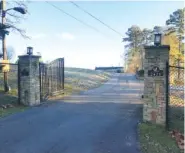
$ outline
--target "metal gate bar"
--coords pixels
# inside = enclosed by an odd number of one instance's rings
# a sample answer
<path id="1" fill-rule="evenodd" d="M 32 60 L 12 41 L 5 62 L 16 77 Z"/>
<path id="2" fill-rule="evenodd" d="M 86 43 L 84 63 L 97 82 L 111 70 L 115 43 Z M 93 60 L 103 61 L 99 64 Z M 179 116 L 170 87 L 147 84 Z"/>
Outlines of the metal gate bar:
<path id="1" fill-rule="evenodd" d="M 166 65 L 166 105 L 166 128 L 169 130 L 177 130 L 181 132 L 184 132 L 184 67 L 182 67 L 170 65 L 167 62 Z"/>
<path id="2" fill-rule="evenodd" d="M 39 69 L 40 73 L 40 97 L 41 101 L 47 100 L 49 96 L 55 95 L 56 94 L 64 90 L 64 58 L 61 58 L 57 59 L 48 64 L 40 63 Z"/>

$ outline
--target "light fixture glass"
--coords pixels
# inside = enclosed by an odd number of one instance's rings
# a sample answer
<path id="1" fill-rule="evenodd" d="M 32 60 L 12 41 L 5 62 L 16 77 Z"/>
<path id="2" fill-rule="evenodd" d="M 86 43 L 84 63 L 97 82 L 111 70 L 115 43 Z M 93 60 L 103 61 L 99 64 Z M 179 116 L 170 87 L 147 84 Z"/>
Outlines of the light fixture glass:
<path id="1" fill-rule="evenodd" d="M 33 53 L 33 47 L 27 47 L 27 53 L 28 55 L 32 55 Z"/>
<path id="2" fill-rule="evenodd" d="M 154 40 L 154 44 L 157 46 L 161 45 L 161 36 L 163 36 L 159 33 L 158 33 L 156 34 L 155 35 Z"/>

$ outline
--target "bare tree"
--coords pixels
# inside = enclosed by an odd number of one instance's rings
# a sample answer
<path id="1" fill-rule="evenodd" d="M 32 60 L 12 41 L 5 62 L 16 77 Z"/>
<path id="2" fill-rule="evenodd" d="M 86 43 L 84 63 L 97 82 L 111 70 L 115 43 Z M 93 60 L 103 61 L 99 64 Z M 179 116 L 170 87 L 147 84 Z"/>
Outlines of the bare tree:
<path id="1" fill-rule="evenodd" d="M 26 35 L 26 31 L 25 30 L 18 27 L 18 25 L 22 22 L 20 21 L 25 20 L 25 15 L 23 15 L 18 12 L 11 10 L 13 11 L 8 11 L 6 14 L 6 21 L 5 25 L 2 25 L 2 23 L 0 23 L 0 39 L 2 39 L 2 35 L 5 31 L 9 31 L 6 33 L 8 34 L 8 32 L 12 32 L 18 33 L 25 38 L 30 38 Z M 23 1 L 7 1 L 6 4 L 7 8 L 20 7 L 22 7 L 26 9 L 27 11 L 27 4 L 30 2 L 26 0 L 21 0 Z M 2 13 L 1 9 L 2 10 L 0 6 L 0 10 Z"/>

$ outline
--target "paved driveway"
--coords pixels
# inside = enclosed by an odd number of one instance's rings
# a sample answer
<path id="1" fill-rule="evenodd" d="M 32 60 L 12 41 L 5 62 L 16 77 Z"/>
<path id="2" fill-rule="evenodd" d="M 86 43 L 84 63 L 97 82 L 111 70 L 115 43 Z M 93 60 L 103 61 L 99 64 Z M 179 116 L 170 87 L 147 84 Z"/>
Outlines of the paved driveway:
<path id="1" fill-rule="evenodd" d="M 53 103 L 49 105 L 45 104 L 41 106 L 30 109 L 24 112 L 0 119 L 0 153 L 139 153 L 137 135 L 137 124 L 142 115 L 142 105 L 140 101 L 140 95 L 142 92 L 142 84 L 135 80 L 134 75 L 124 74 L 115 74 L 106 84 L 98 88 L 84 92 L 79 95 L 75 95 L 71 97 L 67 97 L 59 102 Z"/>

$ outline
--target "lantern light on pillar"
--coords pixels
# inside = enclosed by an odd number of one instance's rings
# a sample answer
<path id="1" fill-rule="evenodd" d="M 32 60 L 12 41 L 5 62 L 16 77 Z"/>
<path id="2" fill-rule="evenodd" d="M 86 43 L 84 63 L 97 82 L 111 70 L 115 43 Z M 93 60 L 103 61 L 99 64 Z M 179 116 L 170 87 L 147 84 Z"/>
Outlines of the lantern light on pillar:
<path id="1" fill-rule="evenodd" d="M 33 47 L 27 47 L 27 53 L 28 55 L 32 55 L 33 53 Z"/>
<path id="2" fill-rule="evenodd" d="M 162 34 L 158 33 L 154 35 L 154 43 L 156 46 L 160 46 L 161 44 L 162 39 L 161 41 L 162 38 Z"/>

